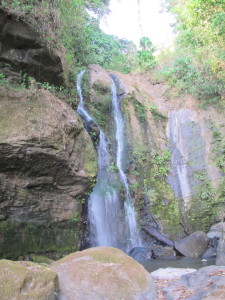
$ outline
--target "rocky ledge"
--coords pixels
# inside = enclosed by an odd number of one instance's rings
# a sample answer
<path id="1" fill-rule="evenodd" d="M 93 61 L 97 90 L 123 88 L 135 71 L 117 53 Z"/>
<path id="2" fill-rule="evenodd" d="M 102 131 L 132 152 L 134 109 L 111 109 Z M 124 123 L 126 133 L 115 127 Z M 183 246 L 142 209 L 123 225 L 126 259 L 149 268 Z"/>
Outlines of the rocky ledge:
<path id="1" fill-rule="evenodd" d="M 0 126 L 0 256 L 6 258 L 15 258 L 28 253 L 58 253 L 77 250 L 80 242 L 80 231 L 83 225 L 82 212 L 88 192 L 94 180 L 97 170 L 97 157 L 90 138 L 84 128 L 80 119 L 72 109 L 60 100 L 44 90 L 39 90 L 34 92 L 27 90 L 7 90 L 0 86 L 0 109 L 1 113 Z"/>

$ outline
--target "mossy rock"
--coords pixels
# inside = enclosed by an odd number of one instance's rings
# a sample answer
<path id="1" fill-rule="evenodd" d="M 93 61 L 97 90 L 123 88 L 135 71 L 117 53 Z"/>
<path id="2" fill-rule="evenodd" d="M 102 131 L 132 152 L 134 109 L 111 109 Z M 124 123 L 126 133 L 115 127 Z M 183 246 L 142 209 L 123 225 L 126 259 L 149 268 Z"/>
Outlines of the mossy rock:
<path id="1" fill-rule="evenodd" d="M 7 260 L 0 260 L 0 282 L 1 300 L 17 299 L 18 300 L 55 300 L 57 295 L 58 289 L 58 280 L 57 273 L 45 267 L 31 262 L 27 262 L 23 261 L 15 262 Z"/>
<path id="2" fill-rule="evenodd" d="M 54 262 L 55 261 L 45 256 L 32 254 L 28 256 L 30 257 L 28 258 L 32 258 L 30 259 L 35 263 L 44 264 L 48 265 Z"/>
<path id="3" fill-rule="evenodd" d="M 96 247 L 71 254 L 58 261 L 52 265 L 52 269 L 58 273 L 60 284 L 60 294 L 64 299 L 89 300 L 89 299 L 96 300 L 102 299 L 109 300 L 143 300 L 141 299 L 152 300 L 156 299 L 156 291 L 155 286 L 150 274 L 139 264 L 119 249 L 107 247 Z"/>

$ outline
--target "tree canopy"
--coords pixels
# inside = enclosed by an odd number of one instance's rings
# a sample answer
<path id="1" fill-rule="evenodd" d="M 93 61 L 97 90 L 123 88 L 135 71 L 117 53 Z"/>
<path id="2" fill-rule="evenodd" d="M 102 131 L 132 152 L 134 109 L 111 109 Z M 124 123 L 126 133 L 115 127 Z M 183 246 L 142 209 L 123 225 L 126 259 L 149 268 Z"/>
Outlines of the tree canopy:
<path id="1" fill-rule="evenodd" d="M 173 58 L 169 61 L 164 69 L 164 74 L 171 84 L 178 86 L 202 100 L 216 103 L 222 96 L 225 85 L 225 0 L 166 0 L 163 5 L 176 16 L 175 30 L 177 34 L 175 42 L 175 50 L 172 56 Z"/>

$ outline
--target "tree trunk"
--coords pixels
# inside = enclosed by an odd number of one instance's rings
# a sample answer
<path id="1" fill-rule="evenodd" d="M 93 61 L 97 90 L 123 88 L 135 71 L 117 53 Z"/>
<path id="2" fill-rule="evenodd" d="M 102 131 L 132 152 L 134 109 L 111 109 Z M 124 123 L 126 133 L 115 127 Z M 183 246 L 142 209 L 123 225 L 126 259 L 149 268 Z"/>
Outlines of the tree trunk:
<path id="1" fill-rule="evenodd" d="M 164 236 L 155 229 L 155 228 L 143 226 L 142 228 L 149 234 L 155 238 L 156 239 L 163 243 L 164 243 L 169 246 L 172 247 L 174 247 L 174 242 L 170 240 L 166 237 Z"/>

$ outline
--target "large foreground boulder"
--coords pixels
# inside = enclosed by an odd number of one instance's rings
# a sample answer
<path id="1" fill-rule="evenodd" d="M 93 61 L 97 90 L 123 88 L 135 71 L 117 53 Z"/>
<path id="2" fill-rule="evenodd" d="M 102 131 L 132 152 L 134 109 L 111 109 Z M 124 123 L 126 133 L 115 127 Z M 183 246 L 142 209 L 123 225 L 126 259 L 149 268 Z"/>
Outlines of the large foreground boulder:
<path id="1" fill-rule="evenodd" d="M 174 245 L 177 250 L 182 254 L 187 257 L 199 257 L 206 251 L 208 243 L 208 238 L 206 234 L 202 231 L 197 231 L 186 237 L 182 239 L 175 241 Z"/>
<path id="2" fill-rule="evenodd" d="M 73 300 L 115 300 L 119 299 L 128 300 L 151 300 L 156 299 L 156 289 L 150 274 L 139 264 L 120 250 L 115 248 L 105 247 L 97 247 L 74 253 L 67 256 L 53 264 L 51 269 L 58 273 L 60 285 L 60 299 Z"/>
<path id="3" fill-rule="evenodd" d="M 7 260 L 0 260 L 0 300 L 10 300 L 14 299 L 19 300 L 55 300 L 57 295 L 58 287 L 58 281 L 57 274 L 53 271 L 45 267 L 31 262 L 19 261 L 15 262 Z"/>

